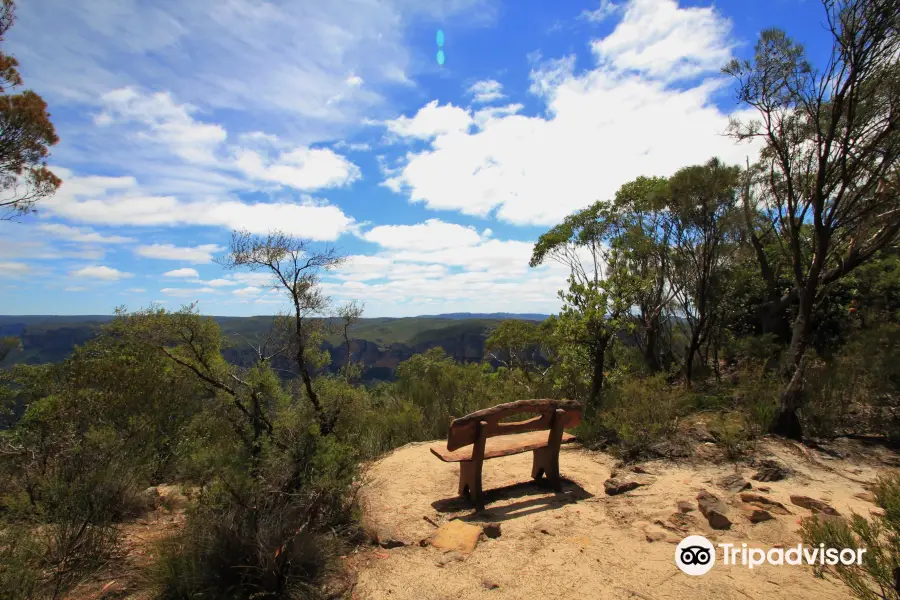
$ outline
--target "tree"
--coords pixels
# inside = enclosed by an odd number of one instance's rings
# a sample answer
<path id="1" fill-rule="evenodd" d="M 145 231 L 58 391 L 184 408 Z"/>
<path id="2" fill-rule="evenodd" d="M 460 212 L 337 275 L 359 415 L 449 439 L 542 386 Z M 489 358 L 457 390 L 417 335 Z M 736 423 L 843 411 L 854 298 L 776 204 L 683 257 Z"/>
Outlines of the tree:
<path id="1" fill-rule="evenodd" d="M 291 302 L 293 313 L 285 323 L 289 330 L 289 355 L 292 356 L 297 375 L 301 378 L 306 394 L 318 417 L 321 433 L 326 434 L 332 430 L 336 417 L 327 415 L 314 388 L 313 379 L 321 330 L 321 319 L 315 320 L 316 316 L 324 316 L 330 301 L 323 293 L 320 284 L 321 273 L 339 266 L 344 260 L 333 247 L 327 246 L 321 250 L 315 249 L 309 241 L 292 237 L 278 231 L 272 232 L 265 236 L 256 236 L 244 230 L 233 232 L 229 254 L 219 262 L 230 269 L 245 267 L 252 271 L 265 271 L 271 275 L 272 281 L 269 287 L 283 291 Z"/>
<path id="2" fill-rule="evenodd" d="M 43 161 L 49 155 L 49 148 L 58 142 L 45 101 L 30 89 L 14 94 L 8 92 L 24 83 L 18 71 L 19 62 L 13 57 L 0 51 L 0 130 L 0 213 L 0 220 L 9 220 L 34 211 L 34 206 L 38 201 L 55 193 L 61 183 L 60 179 L 52 173 Z M 0 43 L 15 20 L 13 0 L 1 0 L 0 5 Z"/>
<path id="3" fill-rule="evenodd" d="M 622 263 L 635 277 L 636 289 L 637 326 L 635 330 L 635 337 L 650 372 L 658 372 L 662 367 L 666 313 L 678 290 L 672 278 L 673 261 L 671 240 L 673 225 L 671 214 L 666 205 L 669 197 L 668 180 L 660 177 L 639 177 L 635 180 L 624 184 L 616 193 L 615 204 L 623 222 L 620 245 L 623 250 Z"/>
<path id="4" fill-rule="evenodd" d="M 673 272 L 675 295 L 689 331 L 689 339 L 683 359 L 684 383 L 689 387 L 692 382 L 694 360 L 699 357 L 701 347 L 708 342 L 721 317 L 720 308 L 725 295 L 724 267 L 730 250 L 734 248 L 735 214 L 739 168 L 725 166 L 716 158 L 703 165 L 691 166 L 680 170 L 672 176 L 669 182 L 671 198 L 670 205 L 672 216 L 672 243 L 677 265 Z"/>
<path id="5" fill-rule="evenodd" d="M 804 358 L 812 336 L 814 311 L 826 288 L 872 258 L 880 250 L 897 243 L 900 232 L 900 206 L 896 203 L 900 184 L 900 61 L 900 14 L 895 0 L 823 0 L 833 50 L 822 70 L 808 63 L 803 48 L 780 30 L 763 31 L 752 60 L 733 61 L 724 69 L 738 81 L 738 100 L 758 110 L 759 120 L 732 123 L 731 132 L 737 139 L 759 139 L 765 144 L 759 158 L 765 177 L 760 197 L 764 213 L 789 259 L 792 279 L 790 288 L 780 299 L 781 307 L 797 303 L 785 369 L 788 381 L 770 431 L 797 439 L 803 435 L 798 413 L 802 400 Z M 760 262 L 762 277 L 771 277 Z"/>
<path id="6" fill-rule="evenodd" d="M 586 350 L 591 376 L 588 410 L 599 410 L 605 374 L 606 352 L 614 336 L 624 325 L 624 319 L 633 304 L 637 283 L 621 258 L 626 251 L 619 236 L 621 223 L 616 209 L 606 202 L 598 202 L 591 206 L 575 213 L 540 237 L 534 248 L 530 264 L 533 268 L 550 259 L 566 266 L 570 271 L 568 290 L 561 290 L 559 294 L 564 303 L 556 323 L 556 334 L 568 342 Z"/>
<path id="7" fill-rule="evenodd" d="M 345 379 L 349 382 L 355 377 L 359 376 L 362 370 L 361 363 L 354 363 L 351 350 L 350 329 L 361 320 L 365 305 L 354 300 L 339 306 L 335 312 L 337 319 L 337 327 L 344 343 L 346 351 L 346 361 L 343 370 Z"/>

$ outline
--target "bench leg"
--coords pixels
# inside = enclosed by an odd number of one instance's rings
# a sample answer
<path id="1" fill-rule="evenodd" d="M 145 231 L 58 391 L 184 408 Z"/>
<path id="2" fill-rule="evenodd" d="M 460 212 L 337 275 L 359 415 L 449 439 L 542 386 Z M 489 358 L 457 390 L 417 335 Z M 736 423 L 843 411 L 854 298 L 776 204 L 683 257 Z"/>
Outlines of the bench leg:
<path id="1" fill-rule="evenodd" d="M 460 462 L 459 493 L 460 496 L 468 495 L 472 502 L 479 508 L 483 507 L 482 472 L 483 463 L 474 461 Z"/>
<path id="2" fill-rule="evenodd" d="M 541 448 L 533 451 L 533 459 L 532 478 L 536 481 L 540 481 L 543 475 L 553 489 L 557 491 L 561 491 L 561 486 L 559 470 L 559 462 L 558 449 L 555 453 L 549 448 Z"/>

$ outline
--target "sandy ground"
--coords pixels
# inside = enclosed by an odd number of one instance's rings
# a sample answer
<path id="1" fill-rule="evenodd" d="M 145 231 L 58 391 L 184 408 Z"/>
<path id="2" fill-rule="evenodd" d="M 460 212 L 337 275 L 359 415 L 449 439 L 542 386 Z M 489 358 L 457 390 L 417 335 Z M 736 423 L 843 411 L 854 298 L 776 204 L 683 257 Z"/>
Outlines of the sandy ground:
<path id="1" fill-rule="evenodd" d="M 573 444 L 562 449 L 560 464 L 566 481 L 560 494 L 529 483 L 531 453 L 486 461 L 483 484 L 488 491 L 486 511 L 478 513 L 456 497 L 458 465 L 440 462 L 428 450 L 429 443 L 412 444 L 396 450 L 366 470 L 361 496 L 367 526 L 382 538 L 407 544 L 387 550 L 376 546 L 347 558 L 357 577 L 352 597 L 359 600 L 414 600 L 481 598 L 508 599 L 535 598 L 637 598 L 644 600 L 692 598 L 744 598 L 831 599 L 852 597 L 840 581 L 815 578 L 809 566 L 764 566 L 753 569 L 719 564 L 703 577 L 689 577 L 674 565 L 675 544 L 688 534 L 702 534 L 714 542 L 731 542 L 766 548 L 797 545 L 800 519 L 812 513 L 791 503 L 788 495 L 799 494 L 826 501 L 843 514 L 870 514 L 877 507 L 856 497 L 886 464 L 867 455 L 840 459 L 787 442 L 767 440 L 758 445 L 756 457 L 774 457 L 795 471 L 793 475 L 779 482 L 751 484 L 770 488 L 766 495 L 786 505 L 793 514 L 752 525 L 740 512 L 740 498 L 714 485 L 719 478 L 736 472 L 749 481 L 756 469 L 746 464 L 700 461 L 695 464 L 657 461 L 642 464 L 657 479 L 651 485 L 617 496 L 606 496 L 603 484 L 614 468 L 615 459 L 606 454 L 586 451 Z M 471 555 L 450 554 L 426 544 L 438 525 L 456 517 L 475 524 L 500 523 L 501 537 L 482 540 Z M 679 531 L 670 520 L 680 499 L 696 504 L 697 492 L 707 489 L 729 504 L 730 531 L 713 531 L 699 512 L 689 512 Z"/>

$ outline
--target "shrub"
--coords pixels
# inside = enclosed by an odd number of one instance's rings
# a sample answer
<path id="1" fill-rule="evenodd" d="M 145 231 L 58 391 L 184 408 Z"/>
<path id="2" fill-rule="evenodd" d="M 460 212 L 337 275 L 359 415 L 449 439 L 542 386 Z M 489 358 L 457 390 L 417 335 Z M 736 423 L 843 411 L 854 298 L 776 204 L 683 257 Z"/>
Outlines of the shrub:
<path id="1" fill-rule="evenodd" d="M 867 519 L 855 513 L 850 520 L 812 518 L 804 520 L 801 530 L 801 535 L 807 544 L 839 548 L 866 548 L 861 565 L 815 566 L 818 576 L 833 575 L 848 586 L 853 594 L 862 600 L 890 599 L 895 600 L 900 598 L 900 590 L 896 590 L 897 575 L 900 568 L 900 476 L 893 475 L 879 480 L 875 489 L 877 503 L 884 511 L 884 515 Z"/>
<path id="2" fill-rule="evenodd" d="M 674 435 L 677 428 L 677 419 L 685 403 L 685 391 L 667 384 L 664 373 L 649 378 L 627 380 L 618 386 L 605 389 L 604 406 L 595 419 L 587 419 L 579 433 L 586 445 L 593 446 L 609 440 L 612 432 L 618 444 L 617 451 L 625 457 L 632 458 L 648 452 L 657 443 Z"/>

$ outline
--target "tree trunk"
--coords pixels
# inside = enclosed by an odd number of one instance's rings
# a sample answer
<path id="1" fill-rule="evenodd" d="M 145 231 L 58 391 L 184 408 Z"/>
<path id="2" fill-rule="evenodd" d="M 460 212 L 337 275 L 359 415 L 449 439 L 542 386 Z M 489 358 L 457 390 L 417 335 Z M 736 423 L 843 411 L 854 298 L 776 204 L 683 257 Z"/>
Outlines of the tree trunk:
<path id="1" fill-rule="evenodd" d="M 658 373 L 661 369 L 659 356 L 660 334 L 660 321 L 658 316 L 651 319 L 645 326 L 645 335 L 644 358 L 647 367 L 651 373 Z"/>
<path id="2" fill-rule="evenodd" d="M 684 364 L 683 368 L 685 380 L 685 387 L 690 388 L 692 384 L 693 368 L 693 361 L 694 357 L 698 352 L 700 345 L 700 326 L 699 323 L 691 337 L 690 343 L 686 348 L 686 353 L 684 359 Z"/>
<path id="3" fill-rule="evenodd" d="M 813 292 L 805 288 L 800 295 L 798 306 L 798 312 L 793 327 L 792 336 L 785 367 L 785 373 L 789 378 L 789 382 L 781 396 L 781 405 L 769 429 L 771 433 L 797 440 L 802 439 L 802 427 L 797 412 L 802 403 L 803 395 L 803 374 L 805 363 L 805 356 L 809 343 L 812 327 L 812 317 L 814 301 Z"/>
<path id="4" fill-rule="evenodd" d="M 591 413 L 594 414 L 599 410 L 601 403 L 601 397 L 604 381 L 605 353 L 609 340 L 609 336 L 603 336 L 599 341 L 593 352 L 593 370 L 591 384 L 591 389 L 589 399 L 589 408 Z"/>

